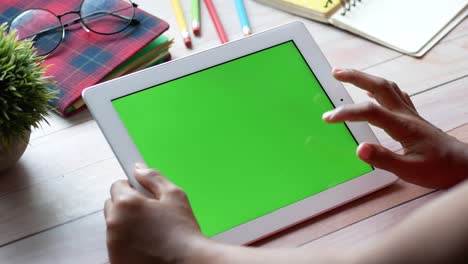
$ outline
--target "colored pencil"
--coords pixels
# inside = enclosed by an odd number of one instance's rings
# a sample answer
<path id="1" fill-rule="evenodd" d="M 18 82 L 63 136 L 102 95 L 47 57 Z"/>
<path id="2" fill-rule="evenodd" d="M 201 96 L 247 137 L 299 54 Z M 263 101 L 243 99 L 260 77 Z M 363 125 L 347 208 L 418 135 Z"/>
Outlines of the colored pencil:
<path id="1" fill-rule="evenodd" d="M 209 13 L 213 22 L 218 35 L 222 44 L 226 43 L 229 41 L 226 33 L 224 29 L 220 19 L 218 15 L 215 7 L 212 1 L 213 0 L 205 0 L 205 3 L 207 7 Z"/>
<path id="2" fill-rule="evenodd" d="M 180 4 L 179 0 L 171 0 L 171 2 L 175 16 L 176 16 L 177 23 L 179 27 L 184 43 L 187 48 L 191 48 L 192 47 L 192 43 L 188 29 L 184 15 Z"/>
<path id="3" fill-rule="evenodd" d="M 240 21 L 242 29 L 243 34 L 246 36 L 251 34 L 251 30 L 248 19 L 246 11 L 243 0 L 235 0 L 235 3 L 237 11 Z"/>
<path id="4" fill-rule="evenodd" d="M 200 29 L 201 24 L 200 23 L 200 4 L 199 0 L 192 0 L 192 6 L 191 4 L 192 14 L 192 28 L 194 35 L 199 36 L 201 32 L 200 33 L 201 27 Z"/>

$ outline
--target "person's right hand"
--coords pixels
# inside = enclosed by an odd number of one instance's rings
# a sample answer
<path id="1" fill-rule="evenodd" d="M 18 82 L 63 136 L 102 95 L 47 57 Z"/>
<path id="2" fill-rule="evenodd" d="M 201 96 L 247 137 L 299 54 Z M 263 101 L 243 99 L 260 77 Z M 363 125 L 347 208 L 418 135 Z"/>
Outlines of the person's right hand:
<path id="1" fill-rule="evenodd" d="M 390 171 L 404 180 L 422 186 L 432 188 L 448 188 L 465 179 L 468 175 L 468 146 L 440 130 L 421 117 L 416 110 L 409 96 L 394 83 L 356 70 L 348 70 L 334 69 L 333 74 L 338 81 L 350 83 L 367 91 L 369 96 L 376 99 L 379 104 L 368 102 L 343 106 L 324 114 L 323 118 L 326 122 L 333 123 L 348 121 L 366 121 L 385 130 L 392 138 L 400 142 L 403 147 L 403 154 L 399 155 L 379 145 L 367 143 L 361 143 L 357 150 L 357 155 L 364 161 L 375 167 Z"/>

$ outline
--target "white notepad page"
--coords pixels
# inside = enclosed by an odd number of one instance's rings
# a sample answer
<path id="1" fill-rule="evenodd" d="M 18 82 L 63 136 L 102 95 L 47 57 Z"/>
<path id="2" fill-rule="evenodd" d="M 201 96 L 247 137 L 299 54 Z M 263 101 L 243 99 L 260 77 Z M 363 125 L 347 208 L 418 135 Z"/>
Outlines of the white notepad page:
<path id="1" fill-rule="evenodd" d="M 468 13 L 468 0 L 363 0 L 356 3 L 344 16 L 338 11 L 331 18 L 330 22 L 337 26 L 363 36 L 380 43 L 385 44 L 395 49 L 411 54 L 424 53 L 441 38 L 452 28 L 466 17 Z"/>

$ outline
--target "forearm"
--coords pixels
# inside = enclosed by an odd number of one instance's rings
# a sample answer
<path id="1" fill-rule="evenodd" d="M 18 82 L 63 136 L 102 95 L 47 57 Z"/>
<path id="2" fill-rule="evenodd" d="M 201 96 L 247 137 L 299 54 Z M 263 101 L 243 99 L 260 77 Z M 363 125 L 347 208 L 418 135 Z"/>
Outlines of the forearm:
<path id="1" fill-rule="evenodd" d="M 362 264 L 371 263 L 389 264 L 398 263 L 423 263 L 427 264 L 436 263 L 456 263 L 461 259 L 467 259 L 468 255 L 466 249 L 468 246 L 468 205 L 467 201 L 468 193 L 468 181 L 466 181 L 442 195 L 426 206 L 417 211 L 412 215 L 380 238 L 378 243 L 372 243 L 360 248 L 354 262 Z"/>
<path id="2" fill-rule="evenodd" d="M 286 263 L 297 264 L 302 264 L 325 263 L 329 264 L 348 263 L 350 258 L 340 250 L 340 254 L 333 253 L 326 250 L 320 250 L 320 252 L 315 252 L 307 249 L 299 248 L 254 248 L 233 246 L 215 242 L 210 240 L 207 240 L 200 243 L 196 254 L 193 254 L 187 263 L 220 264 L 237 264 L 241 263 L 250 264 L 277 264 L 275 263 L 282 264 Z"/>

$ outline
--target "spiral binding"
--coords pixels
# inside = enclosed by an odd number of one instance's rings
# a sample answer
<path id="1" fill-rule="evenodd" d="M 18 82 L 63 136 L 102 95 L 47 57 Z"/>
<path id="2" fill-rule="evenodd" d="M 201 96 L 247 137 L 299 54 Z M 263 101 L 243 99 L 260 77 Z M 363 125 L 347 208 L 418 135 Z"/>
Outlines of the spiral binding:
<path id="1" fill-rule="evenodd" d="M 351 8 L 355 6 L 356 6 L 356 2 L 361 2 L 361 0 L 337 0 L 341 3 L 343 11 L 341 14 L 341 15 L 345 16 L 347 12 L 351 11 Z M 335 0 L 327 0 L 324 7 L 327 8 L 328 8 L 329 4 L 333 4 L 333 1 Z"/>
<path id="2" fill-rule="evenodd" d="M 324 6 L 324 8 L 328 8 L 329 3 L 330 4 L 333 4 L 333 0 L 327 0 Z"/>

